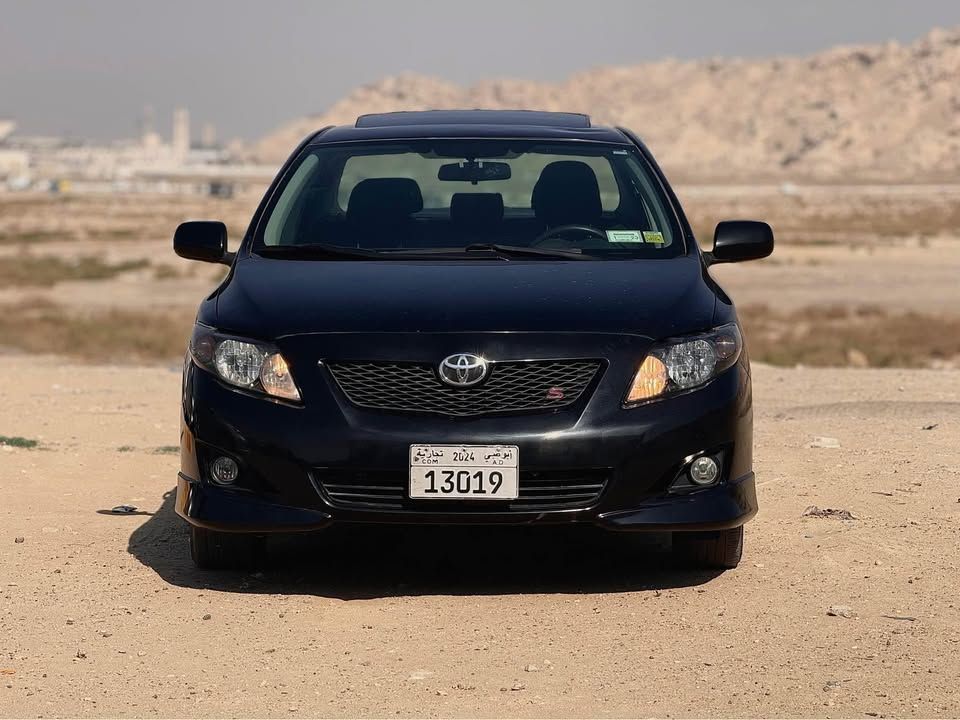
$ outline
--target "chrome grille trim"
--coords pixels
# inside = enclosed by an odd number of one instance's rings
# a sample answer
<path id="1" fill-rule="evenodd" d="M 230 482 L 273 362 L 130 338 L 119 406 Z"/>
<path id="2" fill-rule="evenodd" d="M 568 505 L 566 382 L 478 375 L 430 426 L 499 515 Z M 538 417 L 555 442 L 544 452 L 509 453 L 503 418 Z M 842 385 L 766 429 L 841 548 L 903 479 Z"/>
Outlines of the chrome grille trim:
<path id="1" fill-rule="evenodd" d="M 334 507 L 346 509 L 388 510 L 422 512 L 434 511 L 451 512 L 451 505 L 466 511 L 478 511 L 478 505 L 467 500 L 411 500 L 408 496 L 408 473 L 404 471 L 357 471 L 322 468 L 314 471 L 316 484 L 327 501 Z M 501 503 L 484 502 L 481 509 L 491 512 L 586 508 L 594 504 L 605 490 L 610 472 L 607 468 L 551 471 L 521 471 L 519 478 L 519 498 Z"/>

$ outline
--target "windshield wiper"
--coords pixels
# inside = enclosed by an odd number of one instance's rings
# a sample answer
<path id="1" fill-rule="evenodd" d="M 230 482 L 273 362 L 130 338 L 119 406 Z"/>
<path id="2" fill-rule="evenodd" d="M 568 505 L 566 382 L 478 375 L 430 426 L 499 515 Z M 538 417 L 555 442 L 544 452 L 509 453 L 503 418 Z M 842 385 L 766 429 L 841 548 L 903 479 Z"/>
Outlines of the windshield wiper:
<path id="1" fill-rule="evenodd" d="M 596 259 L 588 255 L 583 254 L 578 250 L 545 249 L 523 246 L 507 245 L 492 243 L 476 243 L 468 245 L 464 248 L 464 252 L 483 251 L 490 251 L 508 259 L 512 257 L 551 257 L 560 259 L 587 260 Z"/>
<path id="2" fill-rule="evenodd" d="M 381 259 L 382 255 L 378 251 L 346 247 L 320 243 L 311 243 L 309 244 L 264 246 L 256 249 L 252 252 L 265 257 L 290 258 L 332 258 L 355 259 Z"/>
<path id="3" fill-rule="evenodd" d="M 306 259 L 319 258 L 330 259 L 381 260 L 391 258 L 400 258 L 427 257 L 441 255 L 455 255 L 465 252 L 470 253 L 484 251 L 491 252 L 504 259 L 523 257 L 533 257 L 578 260 L 591 260 L 596 258 L 583 254 L 577 250 L 556 250 L 490 243 L 477 243 L 461 248 L 386 249 L 382 251 L 368 249 L 347 247 L 321 243 L 308 244 L 265 246 L 257 248 L 252 252 L 264 257 Z"/>

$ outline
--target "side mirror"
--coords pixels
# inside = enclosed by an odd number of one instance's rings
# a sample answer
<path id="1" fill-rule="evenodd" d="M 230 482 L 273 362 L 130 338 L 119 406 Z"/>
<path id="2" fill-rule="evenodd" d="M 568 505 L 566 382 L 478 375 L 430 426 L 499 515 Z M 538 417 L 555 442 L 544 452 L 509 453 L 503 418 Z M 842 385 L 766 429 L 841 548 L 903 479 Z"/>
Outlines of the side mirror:
<path id="1" fill-rule="evenodd" d="M 766 222 L 746 221 L 726 221 L 718 224 L 715 233 L 713 251 L 706 254 L 708 264 L 728 263 L 759 259 L 769 256 L 773 252 L 774 240 L 772 228 Z"/>
<path id="2" fill-rule="evenodd" d="M 230 265 L 233 260 L 234 254 L 227 251 L 227 230 L 225 224 L 219 221 L 189 221 L 180 224 L 176 229 L 173 242 L 175 254 L 186 259 Z"/>

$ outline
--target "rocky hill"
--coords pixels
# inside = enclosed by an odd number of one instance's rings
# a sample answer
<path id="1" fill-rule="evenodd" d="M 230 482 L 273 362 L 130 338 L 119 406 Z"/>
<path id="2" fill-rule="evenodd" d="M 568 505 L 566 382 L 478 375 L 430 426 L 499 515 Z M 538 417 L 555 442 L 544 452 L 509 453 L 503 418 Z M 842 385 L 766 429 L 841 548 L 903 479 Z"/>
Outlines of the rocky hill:
<path id="1" fill-rule="evenodd" d="M 589 113 L 597 122 L 626 125 L 638 131 L 672 175 L 685 180 L 800 180 L 906 182 L 960 179 L 960 28 L 933 31 L 915 43 L 839 47 L 807 57 L 752 59 L 721 58 L 693 61 L 666 60 L 626 67 L 600 67 L 573 76 L 557 84 L 508 79 L 490 80 L 465 88 L 435 78 L 404 74 L 360 87 L 319 115 L 298 119 L 264 138 L 254 150 L 266 162 L 280 162 L 302 136 L 326 124 L 351 123 L 361 113 L 403 109 L 485 107 L 581 111 Z"/>

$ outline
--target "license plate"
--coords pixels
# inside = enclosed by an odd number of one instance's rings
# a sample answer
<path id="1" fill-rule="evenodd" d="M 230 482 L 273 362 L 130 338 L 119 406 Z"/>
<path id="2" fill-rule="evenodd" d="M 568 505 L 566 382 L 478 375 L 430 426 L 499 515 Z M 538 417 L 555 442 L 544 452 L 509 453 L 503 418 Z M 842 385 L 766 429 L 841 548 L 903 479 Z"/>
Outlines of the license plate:
<path id="1" fill-rule="evenodd" d="M 409 496 L 415 499 L 513 500 L 518 498 L 518 448 L 514 446 L 440 445 L 411 445 L 410 450 L 410 471 Z"/>

